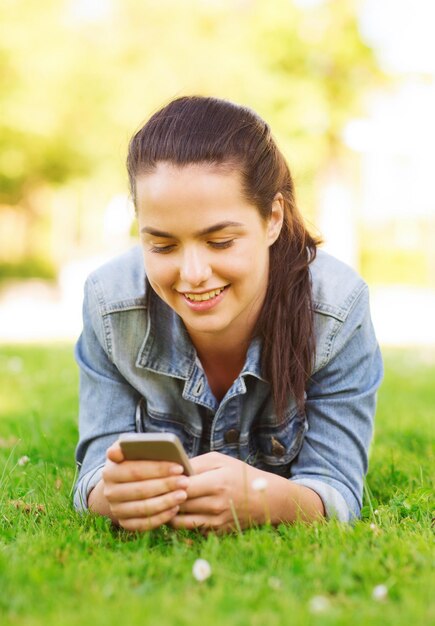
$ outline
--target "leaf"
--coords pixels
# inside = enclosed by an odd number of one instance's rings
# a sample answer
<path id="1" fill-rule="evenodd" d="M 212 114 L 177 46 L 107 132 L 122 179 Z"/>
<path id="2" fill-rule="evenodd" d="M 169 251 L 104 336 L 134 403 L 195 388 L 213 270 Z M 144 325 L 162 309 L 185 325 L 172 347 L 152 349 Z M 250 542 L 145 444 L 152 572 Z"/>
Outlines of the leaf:
<path id="1" fill-rule="evenodd" d="M 20 499 L 18 500 L 13 500 L 9 503 L 15 508 L 27 514 L 33 514 L 36 516 L 40 514 L 46 512 L 45 506 L 42 504 L 31 503 L 27 503 Z"/>

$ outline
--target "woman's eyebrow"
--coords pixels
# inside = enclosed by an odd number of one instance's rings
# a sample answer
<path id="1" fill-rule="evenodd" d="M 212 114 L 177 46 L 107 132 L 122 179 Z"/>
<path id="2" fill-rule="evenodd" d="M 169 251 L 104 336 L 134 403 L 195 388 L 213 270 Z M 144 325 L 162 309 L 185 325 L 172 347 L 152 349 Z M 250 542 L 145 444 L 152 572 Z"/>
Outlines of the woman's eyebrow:
<path id="1" fill-rule="evenodd" d="M 167 232 L 157 230 L 150 227 L 143 227 L 140 232 L 143 233 L 147 233 L 152 235 L 156 237 L 167 238 L 174 238 L 174 236 Z"/>
<path id="2" fill-rule="evenodd" d="M 194 233 L 194 237 L 198 237 L 202 236 L 231 227 L 241 227 L 244 225 L 242 223 L 231 221 L 224 221 L 211 226 Z M 170 233 L 164 231 L 160 231 L 155 229 L 151 227 L 146 226 L 141 229 L 141 233 L 146 233 L 156 237 L 166 238 L 171 239 L 175 239 L 176 237 Z"/>

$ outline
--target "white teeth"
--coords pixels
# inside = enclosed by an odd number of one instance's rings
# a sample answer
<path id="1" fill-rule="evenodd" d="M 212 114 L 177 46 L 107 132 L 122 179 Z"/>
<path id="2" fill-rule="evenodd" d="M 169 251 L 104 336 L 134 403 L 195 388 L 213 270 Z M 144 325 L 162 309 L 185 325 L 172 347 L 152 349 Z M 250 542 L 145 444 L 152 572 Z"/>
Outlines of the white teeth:
<path id="1" fill-rule="evenodd" d="M 221 293 L 224 289 L 225 288 L 219 288 L 221 289 L 212 290 L 212 291 L 201 294 L 190 293 L 186 293 L 184 294 L 189 300 L 194 301 L 205 301 L 210 299 L 216 296 Z"/>

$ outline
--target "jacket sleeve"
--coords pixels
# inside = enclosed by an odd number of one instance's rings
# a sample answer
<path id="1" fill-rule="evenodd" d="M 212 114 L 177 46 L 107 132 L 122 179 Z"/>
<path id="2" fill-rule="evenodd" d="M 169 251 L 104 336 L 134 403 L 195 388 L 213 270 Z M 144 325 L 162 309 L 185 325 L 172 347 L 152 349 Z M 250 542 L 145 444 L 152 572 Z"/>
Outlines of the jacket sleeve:
<path id="1" fill-rule="evenodd" d="M 140 395 L 121 375 L 111 358 L 111 341 L 110 320 L 104 314 L 101 300 L 98 296 L 97 281 L 91 277 L 86 281 L 83 309 L 83 330 L 75 348 L 75 357 L 80 369 L 79 434 L 79 442 L 76 449 L 76 462 L 79 469 L 79 473 L 74 492 L 74 505 L 77 510 L 87 510 L 87 499 L 90 491 L 99 482 L 106 459 L 106 451 L 121 433 L 135 430 L 135 414 Z"/>
<path id="2" fill-rule="evenodd" d="M 360 516 L 364 477 L 367 471 L 369 449 L 373 433 L 373 426 L 376 403 L 376 393 L 383 376 L 382 360 L 370 316 L 368 287 L 364 284 L 344 321 L 335 320 L 334 328 L 330 336 L 330 358 L 323 367 L 313 374 L 307 390 L 306 409 L 308 428 L 302 448 L 292 468 L 291 480 L 314 490 L 323 500 L 327 517 L 335 517 L 344 522 Z"/>

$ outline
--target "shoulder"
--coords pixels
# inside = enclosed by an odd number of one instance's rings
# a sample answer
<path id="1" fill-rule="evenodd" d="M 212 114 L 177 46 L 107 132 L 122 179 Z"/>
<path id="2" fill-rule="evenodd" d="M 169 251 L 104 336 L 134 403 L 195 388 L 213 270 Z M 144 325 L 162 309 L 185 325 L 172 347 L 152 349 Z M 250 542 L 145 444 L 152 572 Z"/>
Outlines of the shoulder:
<path id="1" fill-rule="evenodd" d="M 83 334 L 87 337 L 91 337 L 95 334 L 99 342 L 112 362 L 120 368 L 123 364 L 130 363 L 132 354 L 137 353 L 147 331 L 148 325 L 148 316 L 143 314 L 147 307 L 146 279 L 141 249 L 138 246 L 104 264 L 92 272 L 86 280 L 83 307 Z"/>
<path id="2" fill-rule="evenodd" d="M 358 329 L 363 327 L 368 329 L 366 333 L 372 335 L 370 314 L 368 289 L 367 285 L 355 270 L 322 250 L 318 250 L 316 258 L 310 266 L 312 285 L 312 302 L 314 318 L 314 328 L 316 349 L 314 372 L 318 371 L 324 367 L 341 352 Z"/>
<path id="3" fill-rule="evenodd" d="M 100 306 L 104 312 L 112 312 L 133 306 L 145 306 L 145 299 L 146 279 L 142 253 L 138 245 L 128 251 L 112 259 L 95 270 L 88 276 L 87 285 L 92 285 L 97 297 Z"/>
<path id="4" fill-rule="evenodd" d="M 309 265 L 312 283 L 312 295 L 313 309 L 315 314 L 331 316 L 344 323 L 355 303 L 363 292 L 367 291 L 367 285 L 357 272 L 349 266 L 326 252 L 318 249 L 315 260 Z"/>

